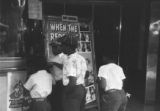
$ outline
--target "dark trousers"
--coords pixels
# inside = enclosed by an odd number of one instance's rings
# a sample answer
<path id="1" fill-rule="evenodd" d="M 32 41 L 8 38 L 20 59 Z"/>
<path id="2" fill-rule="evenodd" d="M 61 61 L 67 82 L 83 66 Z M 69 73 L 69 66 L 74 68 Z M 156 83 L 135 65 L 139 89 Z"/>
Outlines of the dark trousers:
<path id="1" fill-rule="evenodd" d="M 33 100 L 31 104 L 30 103 L 30 107 L 28 111 L 51 111 L 51 107 L 49 102 L 48 102 L 46 98 L 44 101 L 39 100 L 41 101 L 39 101 Z"/>
<path id="2" fill-rule="evenodd" d="M 63 111 L 62 100 L 62 99 L 63 85 L 62 80 L 58 80 L 60 81 L 57 81 L 53 92 L 53 99 L 52 97 L 53 101 L 52 106 L 53 106 L 53 110 L 51 111 Z"/>
<path id="3" fill-rule="evenodd" d="M 63 111 L 84 111 L 85 106 L 85 102 L 86 92 L 85 87 L 82 85 L 75 85 L 73 86 L 66 86 L 64 87 L 63 100 L 63 109 L 64 107 Z"/>
<path id="4" fill-rule="evenodd" d="M 51 95 L 48 96 L 48 98 L 51 104 L 52 111 L 63 111 L 62 101 L 63 87 L 64 87 L 62 81 L 63 80 L 58 80 L 60 81 L 56 81 L 56 85 L 54 85 L 52 89 L 53 89 Z"/>
<path id="5" fill-rule="evenodd" d="M 103 93 L 101 97 L 101 111 L 125 111 L 127 103 L 127 101 L 128 101 L 124 90 L 111 90 L 113 91 L 108 91 Z"/>

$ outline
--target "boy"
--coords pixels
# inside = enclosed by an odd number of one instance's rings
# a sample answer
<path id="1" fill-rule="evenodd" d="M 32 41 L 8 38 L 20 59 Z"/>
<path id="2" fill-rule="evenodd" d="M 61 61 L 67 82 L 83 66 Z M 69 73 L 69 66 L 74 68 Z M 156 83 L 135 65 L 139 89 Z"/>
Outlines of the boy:
<path id="1" fill-rule="evenodd" d="M 46 68 L 47 64 L 44 57 L 37 57 L 37 56 L 33 58 L 32 73 L 25 84 L 24 83 L 24 88 L 26 88 L 30 93 L 30 95 L 32 99 L 32 103 L 31 103 L 29 111 L 51 111 L 51 109 L 50 105 L 47 100 L 47 96 L 51 94 L 52 90 L 52 84 L 55 84 L 55 81 L 52 76 L 48 71 L 47 66 Z"/>
<path id="2" fill-rule="evenodd" d="M 67 56 L 65 60 L 64 58 L 63 65 L 63 79 L 62 79 L 64 87 L 63 98 L 64 111 L 84 111 L 85 101 L 86 91 L 84 86 L 85 82 L 85 75 L 87 70 L 87 66 L 85 58 L 77 53 L 76 50 L 76 49 L 78 45 L 78 41 L 76 37 L 72 37 L 68 35 L 65 35 L 65 36 L 57 40 L 62 43 L 62 52 Z"/>
<path id="3" fill-rule="evenodd" d="M 100 78 L 100 86 L 102 90 L 101 99 L 101 111 L 125 111 L 127 103 L 127 97 L 125 92 L 123 88 L 123 82 L 126 78 L 124 73 L 122 67 L 121 67 L 115 63 L 113 57 L 108 58 L 104 56 L 103 57 L 103 64 L 104 65 L 100 66 L 98 73 L 98 77 Z"/>

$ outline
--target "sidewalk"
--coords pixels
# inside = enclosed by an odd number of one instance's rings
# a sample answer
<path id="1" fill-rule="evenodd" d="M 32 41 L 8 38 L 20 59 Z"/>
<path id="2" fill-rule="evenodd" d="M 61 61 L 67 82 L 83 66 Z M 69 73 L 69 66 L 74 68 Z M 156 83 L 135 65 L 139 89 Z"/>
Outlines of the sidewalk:
<path id="1" fill-rule="evenodd" d="M 134 98 L 130 98 L 129 102 L 128 103 L 126 111 L 160 111 L 160 103 L 159 105 L 157 104 L 145 104 Z"/>

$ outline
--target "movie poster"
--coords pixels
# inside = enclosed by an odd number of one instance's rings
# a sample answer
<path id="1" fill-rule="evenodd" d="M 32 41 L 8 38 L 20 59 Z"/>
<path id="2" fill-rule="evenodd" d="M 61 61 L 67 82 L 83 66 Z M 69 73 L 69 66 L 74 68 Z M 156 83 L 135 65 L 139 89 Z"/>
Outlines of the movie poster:
<path id="1" fill-rule="evenodd" d="M 30 105 L 26 104 L 25 97 L 23 95 L 23 85 L 26 79 L 26 72 L 24 71 L 16 71 L 12 72 L 8 72 L 7 77 L 8 81 L 7 85 L 8 83 L 7 89 L 8 87 L 7 92 L 7 111 L 28 111 L 26 110 L 30 107 L 28 106 Z"/>
<path id="2" fill-rule="evenodd" d="M 75 37 L 79 36 L 79 23 L 74 21 L 75 22 L 65 20 L 64 22 L 62 19 L 62 17 L 56 17 L 54 16 L 50 17 L 51 16 L 47 17 L 46 16 L 45 21 L 44 29 L 46 40 L 46 54 L 49 62 L 51 59 L 52 57 L 53 59 L 54 55 L 52 53 L 50 44 L 51 42 L 56 40 L 58 38 L 62 37 L 66 34 L 70 34 L 68 35 Z"/>

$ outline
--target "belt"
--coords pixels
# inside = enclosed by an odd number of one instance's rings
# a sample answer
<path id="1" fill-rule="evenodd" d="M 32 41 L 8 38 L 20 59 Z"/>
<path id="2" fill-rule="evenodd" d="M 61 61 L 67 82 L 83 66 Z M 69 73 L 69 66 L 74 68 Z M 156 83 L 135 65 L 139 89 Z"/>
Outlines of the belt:
<path id="1" fill-rule="evenodd" d="M 84 84 L 75 84 L 73 85 L 67 85 L 63 87 L 65 87 L 76 86 L 84 86 Z"/>
<path id="2" fill-rule="evenodd" d="M 106 93 L 110 93 L 118 91 L 122 91 L 118 89 L 110 89 L 104 92 Z"/>
<path id="3" fill-rule="evenodd" d="M 37 102 L 40 101 L 45 101 L 47 99 L 45 98 L 32 98 L 33 100 Z"/>

